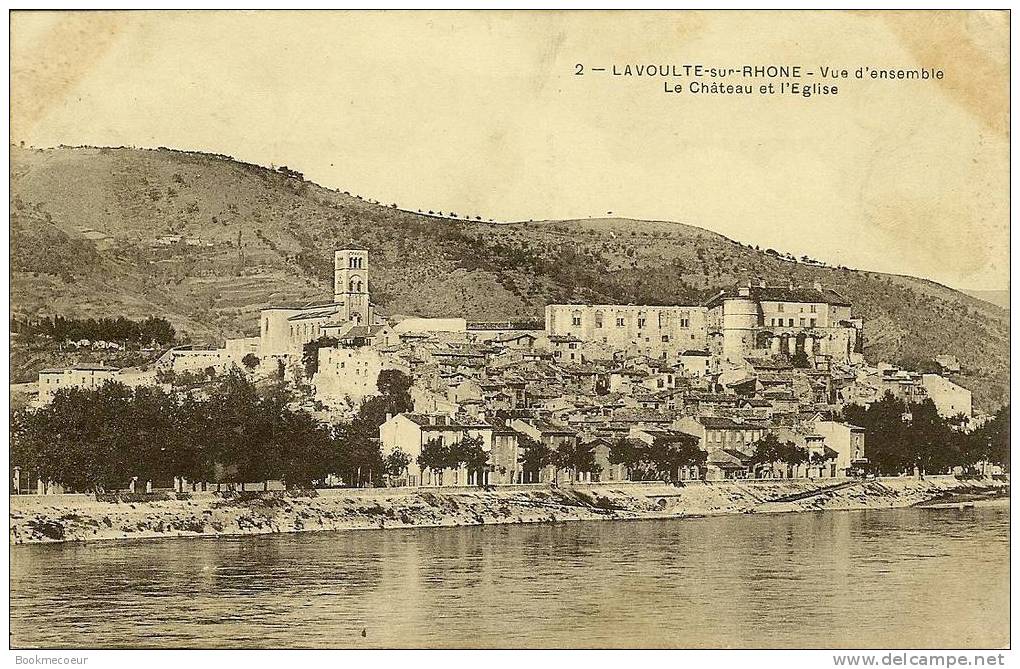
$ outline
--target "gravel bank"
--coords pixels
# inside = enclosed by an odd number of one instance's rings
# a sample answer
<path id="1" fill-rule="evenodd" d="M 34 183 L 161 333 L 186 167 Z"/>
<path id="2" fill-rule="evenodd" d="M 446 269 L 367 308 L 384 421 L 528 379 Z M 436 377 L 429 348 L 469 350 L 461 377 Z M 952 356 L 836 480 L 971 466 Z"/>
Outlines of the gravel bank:
<path id="1" fill-rule="evenodd" d="M 204 537 L 291 532 L 595 520 L 687 517 L 724 514 L 905 507 L 951 499 L 954 495 L 983 496 L 1008 493 L 1008 482 L 987 480 L 965 481 L 939 476 L 920 480 L 913 478 L 889 478 L 865 481 L 832 479 L 716 482 L 693 482 L 681 487 L 659 484 L 627 483 L 566 486 L 554 489 L 546 486 L 519 486 L 486 490 L 465 488 L 321 490 L 310 493 L 250 493 L 228 498 L 215 493 L 163 494 L 161 499 L 97 500 L 94 495 L 11 496 L 10 543 L 14 544 L 166 537 Z"/>

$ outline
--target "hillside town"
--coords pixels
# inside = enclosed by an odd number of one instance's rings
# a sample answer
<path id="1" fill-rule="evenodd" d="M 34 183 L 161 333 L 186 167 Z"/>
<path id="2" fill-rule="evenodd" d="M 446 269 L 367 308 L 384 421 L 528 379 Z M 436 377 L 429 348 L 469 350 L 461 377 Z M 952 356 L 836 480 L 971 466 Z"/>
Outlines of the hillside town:
<path id="1" fill-rule="evenodd" d="M 940 416 L 965 432 L 978 426 L 969 390 L 950 380 L 961 367 L 951 354 L 935 358 L 943 373 L 921 373 L 884 363 L 868 364 L 863 356 L 864 322 L 853 315 L 853 305 L 832 286 L 770 285 L 756 280 L 720 292 L 704 303 L 687 305 L 549 304 L 542 321 L 480 322 L 465 314 L 442 318 L 383 316 L 370 300 L 368 250 L 343 248 L 334 254 L 334 290 L 331 299 L 311 304 L 275 306 L 261 311 L 258 336 L 227 340 L 221 348 L 173 347 L 152 364 L 125 369 L 93 364 L 40 371 L 34 409 L 46 407 L 65 389 L 95 390 L 114 380 L 130 388 L 156 386 L 172 393 L 197 380 L 239 372 L 254 381 L 274 379 L 290 388 L 292 402 L 326 426 L 355 417 L 362 402 L 380 393 L 380 374 L 388 370 L 409 378 L 409 410 L 385 415 L 375 436 L 389 467 L 386 486 L 456 486 L 614 482 L 660 477 L 620 452 L 644 453 L 664 448 L 671 481 L 761 478 L 838 478 L 863 474 L 869 466 L 867 430 L 842 418 L 847 405 L 866 407 L 890 395 L 910 406 L 930 400 Z M 435 448 L 454 448 L 460 443 L 480 449 L 483 458 L 435 458 Z M 39 481 L 37 491 L 60 490 L 59 482 Z M 762 444 L 773 445 L 773 457 L 762 457 Z M 17 490 L 33 485 L 15 481 Z"/>

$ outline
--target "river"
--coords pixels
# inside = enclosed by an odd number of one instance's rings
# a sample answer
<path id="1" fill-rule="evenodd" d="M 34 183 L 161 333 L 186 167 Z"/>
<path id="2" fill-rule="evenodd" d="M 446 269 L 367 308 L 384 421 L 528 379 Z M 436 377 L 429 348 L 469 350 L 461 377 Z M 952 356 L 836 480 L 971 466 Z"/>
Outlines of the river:
<path id="1" fill-rule="evenodd" d="M 678 520 L 616 521 L 275 535 L 212 539 L 166 539 L 11 547 L 11 642 L 16 647 L 544 647 L 808 647 L 1003 647 L 1009 644 L 1009 506 L 1003 503 L 964 509 L 908 509 L 731 516 Z"/>

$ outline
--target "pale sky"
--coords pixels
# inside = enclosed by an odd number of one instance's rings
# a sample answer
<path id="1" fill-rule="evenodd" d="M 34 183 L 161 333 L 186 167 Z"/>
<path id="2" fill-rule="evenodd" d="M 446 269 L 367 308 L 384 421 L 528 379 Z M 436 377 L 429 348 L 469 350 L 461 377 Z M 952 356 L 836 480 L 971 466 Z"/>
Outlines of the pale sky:
<path id="1" fill-rule="evenodd" d="M 827 12 L 803 13 L 334 12 L 16 13 L 12 15 L 12 141 L 41 147 L 62 144 L 161 146 L 225 153 L 249 162 L 291 166 L 315 182 L 410 209 L 453 211 L 503 220 L 620 216 L 687 222 L 748 243 L 858 268 L 919 275 L 962 289 L 1008 288 L 1008 14 L 1004 12 Z M 795 64 L 816 72 L 819 67 L 936 67 L 946 71 L 944 81 L 839 81 L 840 94 L 828 98 L 665 95 L 662 79 L 573 74 L 577 63 L 593 66 L 633 63 L 696 63 L 733 68 L 748 64 Z"/>

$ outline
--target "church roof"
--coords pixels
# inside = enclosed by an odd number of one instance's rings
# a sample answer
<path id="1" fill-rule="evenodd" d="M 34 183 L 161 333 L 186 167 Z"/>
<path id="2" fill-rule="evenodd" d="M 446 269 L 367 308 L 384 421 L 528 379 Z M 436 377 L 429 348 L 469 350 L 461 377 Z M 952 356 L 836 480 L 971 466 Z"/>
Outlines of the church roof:
<path id="1" fill-rule="evenodd" d="M 308 320 L 331 317 L 337 314 L 339 310 L 335 308 L 333 309 L 329 309 L 307 312 L 297 314 L 288 318 L 288 321 L 295 321 Z"/>

